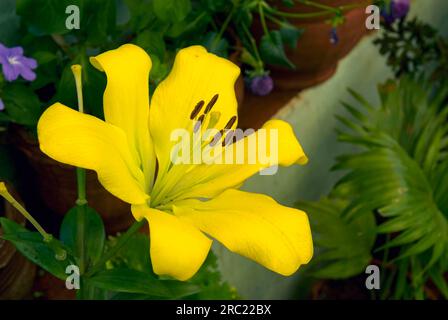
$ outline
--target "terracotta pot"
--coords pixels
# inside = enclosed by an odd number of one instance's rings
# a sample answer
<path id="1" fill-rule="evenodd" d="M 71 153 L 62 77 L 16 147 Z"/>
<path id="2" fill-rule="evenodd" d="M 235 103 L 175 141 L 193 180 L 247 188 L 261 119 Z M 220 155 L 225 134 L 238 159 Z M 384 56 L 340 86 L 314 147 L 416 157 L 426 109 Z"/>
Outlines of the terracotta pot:
<path id="1" fill-rule="evenodd" d="M 333 15 L 327 15 L 316 18 L 308 19 L 289 19 L 289 22 L 299 28 L 305 30 L 299 41 L 296 49 L 291 49 L 287 45 L 285 49 L 288 57 L 296 67 L 295 70 L 274 66 L 269 66 L 276 88 L 282 90 L 301 90 L 319 84 L 330 78 L 336 71 L 338 62 L 349 53 L 360 40 L 368 31 L 365 26 L 365 21 L 367 17 L 365 13 L 365 6 L 344 12 L 345 14 L 346 22 L 337 28 L 337 33 L 339 37 L 339 44 L 333 45 L 330 40 L 331 25 L 325 22 Z M 300 13 L 316 12 L 321 10 L 312 7 L 297 3 L 294 7 L 290 8 L 282 6 L 280 1 L 275 1 L 273 5 L 285 12 Z M 361 2 L 367 5 L 373 2 L 366 0 L 319 0 L 320 3 L 335 7 L 343 5 L 347 5 Z M 259 40 L 262 34 L 261 27 L 259 21 L 255 21 L 253 32 Z M 271 23 L 269 27 L 275 29 L 279 27 Z"/>
<path id="2" fill-rule="evenodd" d="M 245 95 L 245 86 L 244 79 L 242 73 L 241 73 L 237 79 L 235 83 L 234 87 L 236 98 L 238 105 L 238 109 L 240 109 L 243 103 Z M 241 67 L 242 63 L 241 64 L 240 57 L 241 52 L 242 51 L 236 50 L 229 56 L 229 60 L 236 64 L 237 66 Z M 237 47 L 241 47 L 241 43 L 238 41 L 236 45 Z"/>
<path id="3" fill-rule="evenodd" d="M 0 300 L 13 300 L 22 299 L 28 297 L 34 282 L 36 271 L 36 266 L 27 259 L 19 252 L 15 248 L 10 242 L 0 239 Z M 25 225 L 25 218 L 18 212 L 11 205 L 5 201 L 0 200 L 0 215 L 12 220 L 20 224 Z M 20 198 L 13 192 L 16 199 Z M 0 237 L 3 232 L 0 227 Z M 7 188 L 12 191 L 11 187 Z"/>
<path id="4" fill-rule="evenodd" d="M 25 156 L 35 172 L 35 183 L 38 189 L 38 195 L 49 209 L 60 215 L 64 215 L 69 209 L 75 206 L 75 202 L 77 198 L 76 171 L 74 167 L 60 163 L 50 158 L 41 152 L 39 148 L 38 143 L 32 135 L 21 127 L 15 127 L 13 137 L 14 143 Z M 127 229 L 134 221 L 130 209 L 130 205 L 115 197 L 105 190 L 98 181 L 96 173 L 89 170 L 87 172 L 87 198 L 90 206 L 93 208 L 102 216 L 107 232 L 112 234 Z"/>

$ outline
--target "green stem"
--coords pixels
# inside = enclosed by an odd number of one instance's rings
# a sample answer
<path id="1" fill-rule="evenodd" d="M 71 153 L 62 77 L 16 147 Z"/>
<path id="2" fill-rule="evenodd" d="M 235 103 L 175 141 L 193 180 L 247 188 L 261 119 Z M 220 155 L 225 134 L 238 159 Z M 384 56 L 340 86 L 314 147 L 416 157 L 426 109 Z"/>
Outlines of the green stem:
<path id="1" fill-rule="evenodd" d="M 275 23 L 279 26 L 281 27 L 286 24 L 285 23 L 285 22 L 281 20 L 274 17 L 273 15 L 266 13 L 266 17 L 269 21 L 270 20 Z"/>
<path id="2" fill-rule="evenodd" d="M 77 168 L 76 171 L 77 177 L 77 181 L 78 197 L 76 201 L 77 209 L 77 252 L 79 259 L 79 264 L 80 274 L 83 275 L 85 271 L 86 267 L 85 246 L 85 221 L 87 200 L 86 199 L 86 173 L 85 169 Z M 78 102 L 78 108 L 79 112 L 84 113 L 82 86 L 82 72 L 81 74 L 82 67 L 79 65 L 74 65 L 71 67 L 75 80 Z"/>
<path id="3" fill-rule="evenodd" d="M 328 11 L 322 11 L 310 13 L 299 13 L 283 12 L 275 9 L 269 6 L 265 3 L 263 3 L 263 5 L 267 12 L 268 12 L 273 15 L 279 16 L 287 18 L 304 18 L 302 19 L 313 18 L 328 15 Z"/>
<path id="4" fill-rule="evenodd" d="M 87 272 L 86 276 L 89 277 L 99 271 L 107 261 L 111 260 L 126 243 L 130 238 L 134 234 L 145 224 L 145 219 L 140 221 L 136 221 L 123 235 L 119 237 L 117 243 L 107 251 L 95 265 Z"/>
<path id="5" fill-rule="evenodd" d="M 338 8 L 336 8 L 319 3 L 313 1 L 303 0 L 299 0 L 298 2 L 303 4 L 307 6 L 313 7 L 324 10 L 336 13 L 338 13 L 340 12 Z"/>
<path id="6" fill-rule="evenodd" d="M 77 250 L 79 258 L 79 262 L 80 274 L 84 274 L 86 265 L 85 248 L 85 221 L 87 200 L 86 199 L 86 173 L 84 169 L 78 168 L 76 170 L 77 175 L 78 191 L 78 198 L 76 201 L 78 214 L 77 215 Z"/>
<path id="7" fill-rule="evenodd" d="M 3 190 L 1 190 L 0 195 L 4 197 L 6 201 L 7 201 L 25 217 L 34 227 L 42 236 L 44 241 L 48 243 L 53 239 L 52 235 L 46 232 L 43 228 L 25 208 L 10 194 L 6 188 Z"/>
<path id="8" fill-rule="evenodd" d="M 328 15 L 329 13 L 340 14 L 345 11 L 364 6 L 366 4 L 353 4 L 345 5 L 337 7 L 333 7 L 324 5 L 310 1 L 299 1 L 306 5 L 315 7 L 324 10 L 315 12 L 307 13 L 301 13 L 283 12 L 271 7 L 265 3 L 262 4 L 270 14 L 271 14 L 287 18 L 293 18 L 301 19 L 314 18 L 322 16 Z"/>
<path id="9" fill-rule="evenodd" d="M 264 64 L 259 53 L 256 41 L 255 40 L 248 29 L 247 30 L 247 26 L 243 23 L 242 22 L 241 27 L 249 41 L 251 45 L 258 63 L 260 68 L 264 68 Z"/>
<path id="10" fill-rule="evenodd" d="M 237 6 L 238 5 L 234 4 L 229 14 L 226 18 L 219 32 L 215 37 L 213 41 L 210 49 L 213 51 L 221 38 L 222 37 L 230 22 L 237 8 Z"/>
<path id="11" fill-rule="evenodd" d="M 264 34 L 267 35 L 269 35 L 269 31 L 267 26 L 265 17 L 263 8 L 262 3 L 260 3 L 258 9 L 259 9 L 259 13 L 260 19 Z"/>

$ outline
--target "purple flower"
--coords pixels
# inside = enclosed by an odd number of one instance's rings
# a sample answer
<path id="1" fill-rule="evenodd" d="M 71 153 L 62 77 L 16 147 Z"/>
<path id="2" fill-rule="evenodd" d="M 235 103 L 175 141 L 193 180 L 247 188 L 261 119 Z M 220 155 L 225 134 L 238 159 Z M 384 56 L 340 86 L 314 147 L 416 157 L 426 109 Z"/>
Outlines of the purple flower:
<path id="1" fill-rule="evenodd" d="M 257 76 L 251 79 L 249 85 L 251 90 L 253 94 L 260 96 L 264 96 L 269 94 L 273 89 L 274 85 L 273 81 L 271 77 L 267 75 L 262 75 L 264 76 Z"/>
<path id="2" fill-rule="evenodd" d="M 334 45 L 337 45 L 339 42 L 339 37 L 337 31 L 337 29 L 336 28 L 332 28 L 330 32 L 330 43 Z"/>
<path id="3" fill-rule="evenodd" d="M 401 19 L 405 17 L 408 13 L 410 9 L 410 0 L 392 0 L 390 4 L 390 7 L 382 10 L 382 16 L 384 17 L 385 21 L 387 24 L 391 24 L 397 20 L 397 19 Z"/>
<path id="4" fill-rule="evenodd" d="M 0 111 L 3 111 L 5 108 L 4 104 L 1 98 L 0 99 Z"/>
<path id="5" fill-rule="evenodd" d="M 5 79 L 10 82 L 16 80 L 21 75 L 25 80 L 32 81 L 37 77 L 33 70 L 37 67 L 37 63 L 35 59 L 30 58 L 23 56 L 23 47 L 18 47 L 8 48 L 1 44 L 0 45 L 0 62 Z"/>

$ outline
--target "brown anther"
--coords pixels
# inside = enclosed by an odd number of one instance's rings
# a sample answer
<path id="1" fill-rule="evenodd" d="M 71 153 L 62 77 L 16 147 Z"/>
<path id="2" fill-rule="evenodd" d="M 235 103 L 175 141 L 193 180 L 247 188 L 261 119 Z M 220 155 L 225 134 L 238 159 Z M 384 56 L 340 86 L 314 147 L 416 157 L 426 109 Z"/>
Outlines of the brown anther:
<path id="1" fill-rule="evenodd" d="M 225 126 L 224 130 L 225 129 L 231 129 L 237 118 L 236 116 L 233 116 L 228 122 Z"/>
<path id="2" fill-rule="evenodd" d="M 193 132 L 195 133 L 201 128 L 205 115 L 203 115 L 205 114 L 201 115 L 195 123 L 194 126 Z"/>
<path id="3" fill-rule="evenodd" d="M 233 142 L 234 136 L 234 132 L 235 131 L 231 130 L 226 134 L 226 136 L 222 143 L 222 147 L 226 147 L 227 145 L 231 144 L 232 140 Z"/>
<path id="4" fill-rule="evenodd" d="M 212 147 L 213 147 L 219 142 L 223 135 L 224 131 L 225 130 L 220 130 L 219 133 L 216 134 L 211 141 L 209 145 Z"/>
<path id="5" fill-rule="evenodd" d="M 191 113 L 190 118 L 192 120 L 198 115 L 202 108 L 204 104 L 204 101 L 202 100 L 198 102 L 194 108 Z"/>
<path id="6" fill-rule="evenodd" d="M 213 107 L 217 101 L 219 97 L 219 94 L 215 94 L 207 105 L 205 109 L 204 114 L 208 114 L 208 113 Z"/>

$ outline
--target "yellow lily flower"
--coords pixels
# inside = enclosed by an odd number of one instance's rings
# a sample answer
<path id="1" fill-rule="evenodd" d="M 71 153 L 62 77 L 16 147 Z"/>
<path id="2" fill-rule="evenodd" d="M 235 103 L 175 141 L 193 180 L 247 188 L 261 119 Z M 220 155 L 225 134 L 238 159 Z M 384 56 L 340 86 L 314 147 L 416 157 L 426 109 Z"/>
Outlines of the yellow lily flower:
<path id="1" fill-rule="evenodd" d="M 303 211 L 282 206 L 268 196 L 236 190 L 245 180 L 267 166 L 260 163 L 250 164 L 173 164 L 170 158 L 171 151 L 175 143 L 170 139 L 171 132 L 179 128 L 187 129 L 192 135 L 195 130 L 191 124 L 193 118 L 218 130 L 237 127 L 237 104 L 233 86 L 240 72 L 239 68 L 229 61 L 207 52 L 203 47 L 194 46 L 179 50 L 170 74 L 156 89 L 150 101 L 148 83 L 151 60 L 144 50 L 134 45 L 126 44 L 114 50 L 108 51 L 90 59 L 92 64 L 107 75 L 107 85 L 104 95 L 104 107 L 105 121 L 73 110 L 57 102 L 44 112 L 38 123 L 38 134 L 41 150 L 55 160 L 75 166 L 95 170 L 102 185 L 115 196 L 132 205 L 132 213 L 137 220 L 147 219 L 150 230 L 150 255 L 155 273 L 185 280 L 193 276 L 204 262 L 212 243 L 211 237 L 219 241 L 230 250 L 253 260 L 282 275 L 292 275 L 301 264 L 307 264 L 312 256 L 313 248 L 308 218 Z M 279 120 L 270 120 L 262 127 L 267 130 L 275 129 L 278 133 L 278 165 L 306 164 L 307 159 L 289 124 Z M 222 150 L 230 146 L 218 144 Z M 245 137 L 240 143 L 245 143 L 249 137 Z"/>

